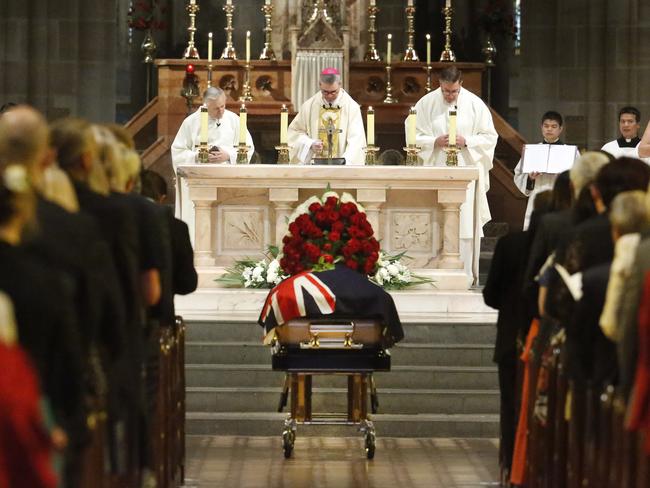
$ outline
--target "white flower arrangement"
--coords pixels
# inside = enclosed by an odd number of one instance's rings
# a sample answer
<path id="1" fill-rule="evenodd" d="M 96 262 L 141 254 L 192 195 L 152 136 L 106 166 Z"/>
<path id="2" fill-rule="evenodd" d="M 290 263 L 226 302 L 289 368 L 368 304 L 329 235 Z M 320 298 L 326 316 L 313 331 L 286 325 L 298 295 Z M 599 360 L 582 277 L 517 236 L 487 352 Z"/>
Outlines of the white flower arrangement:
<path id="1" fill-rule="evenodd" d="M 225 274 L 216 280 L 229 286 L 252 288 L 272 288 L 289 276 L 284 274 L 277 259 L 278 253 L 278 248 L 270 245 L 266 253 L 266 258 L 258 261 L 248 258 L 236 260 L 233 267 L 226 270 Z"/>
<path id="2" fill-rule="evenodd" d="M 401 290 L 415 285 L 427 283 L 433 283 L 433 280 L 412 274 L 409 268 L 401 260 L 406 257 L 405 252 L 400 253 L 396 255 L 388 255 L 381 251 L 377 262 L 378 268 L 374 276 L 370 279 L 383 288 L 389 290 Z"/>

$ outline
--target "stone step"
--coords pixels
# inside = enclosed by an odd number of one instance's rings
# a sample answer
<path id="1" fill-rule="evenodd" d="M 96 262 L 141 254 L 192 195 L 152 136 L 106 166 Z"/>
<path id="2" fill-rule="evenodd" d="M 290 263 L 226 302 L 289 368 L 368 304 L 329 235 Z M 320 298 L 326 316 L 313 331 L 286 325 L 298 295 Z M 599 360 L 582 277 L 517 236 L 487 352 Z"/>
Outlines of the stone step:
<path id="1" fill-rule="evenodd" d="M 488 344 L 493 345 L 496 335 L 496 329 L 493 323 L 446 323 L 412 323 L 404 324 L 405 341 L 413 343 L 458 344 L 466 343 L 473 344 Z M 186 341 L 191 342 L 241 342 L 262 343 L 263 329 L 256 324 L 249 322 L 222 322 L 192 321 L 187 326 Z"/>
<path id="2" fill-rule="evenodd" d="M 451 437 L 460 438 L 483 437 L 498 438 L 498 415 L 490 414 L 481 415 L 471 414 L 426 414 L 412 415 L 379 414 L 371 416 L 378 437 Z M 187 412 L 186 433 L 192 435 L 281 436 L 286 413 L 246 412 Z M 297 437 L 306 436 L 332 436 L 341 437 L 355 435 L 359 426 L 351 425 L 315 425 L 297 425 Z M 299 451 L 295 451 L 294 456 L 299 457 Z"/>
<path id="3" fill-rule="evenodd" d="M 496 367 L 440 366 L 393 366 L 391 372 L 379 372 L 374 375 L 378 386 L 385 388 L 439 389 L 493 389 L 499 387 Z M 186 364 L 186 383 L 188 387 L 263 387 L 282 386 L 284 374 L 278 371 L 272 371 L 269 365 L 263 364 L 237 364 L 233 365 L 215 364 Z M 326 387 L 337 387 L 337 381 L 346 379 L 332 375 L 320 375 L 315 378 L 313 386 Z"/>
<path id="4" fill-rule="evenodd" d="M 496 414 L 499 410 L 499 390 L 438 390 L 384 389 L 378 384 L 379 413 L 404 414 L 437 413 L 444 414 Z M 275 412 L 280 398 L 281 388 L 261 387 L 225 387 L 221 388 L 209 387 L 189 387 L 186 394 L 186 404 L 189 412 Z M 343 388 L 314 388 L 312 396 L 313 412 L 347 412 L 347 390 Z"/>
<path id="5" fill-rule="evenodd" d="M 398 343 L 391 351 L 393 365 L 453 365 L 476 366 L 488 366 L 492 364 L 493 346 L 485 344 L 432 344 Z M 270 364 L 270 348 L 258 342 L 235 342 L 191 341 L 186 343 L 186 362 L 194 364 L 208 364 L 217 362 L 221 364 Z"/>

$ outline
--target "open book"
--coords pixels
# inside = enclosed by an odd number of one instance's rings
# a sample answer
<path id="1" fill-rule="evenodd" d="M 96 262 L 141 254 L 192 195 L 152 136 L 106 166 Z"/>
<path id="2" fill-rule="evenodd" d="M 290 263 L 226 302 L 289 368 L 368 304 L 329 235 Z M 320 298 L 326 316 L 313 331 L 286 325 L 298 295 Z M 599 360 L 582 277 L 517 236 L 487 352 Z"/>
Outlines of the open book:
<path id="1" fill-rule="evenodd" d="M 535 172 L 556 174 L 568 170 L 572 167 L 575 160 L 579 155 L 577 147 L 573 145 L 535 144 L 526 144 L 524 149 L 522 165 L 522 173 L 529 173 Z"/>

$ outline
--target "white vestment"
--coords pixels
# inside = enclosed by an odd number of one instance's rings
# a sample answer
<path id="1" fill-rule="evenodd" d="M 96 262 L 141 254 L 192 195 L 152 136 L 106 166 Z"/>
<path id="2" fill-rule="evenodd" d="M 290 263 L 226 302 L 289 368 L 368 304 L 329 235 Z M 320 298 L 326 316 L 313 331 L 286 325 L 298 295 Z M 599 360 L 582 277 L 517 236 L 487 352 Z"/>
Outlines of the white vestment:
<path id="1" fill-rule="evenodd" d="M 193 244 L 195 235 L 194 222 L 194 206 L 189 197 L 189 190 L 186 179 L 178 176 L 177 169 L 180 165 L 189 164 L 196 164 L 196 157 L 200 140 L 200 108 L 187 117 L 182 123 L 171 147 L 172 162 L 176 178 L 176 200 L 175 204 L 176 216 L 186 222 L 189 228 L 190 236 Z M 236 164 L 237 150 L 239 139 L 240 120 L 238 115 L 226 109 L 221 120 L 209 118 L 208 123 L 208 149 L 216 146 L 229 154 L 229 161 L 215 164 Z M 254 145 L 250 133 L 247 129 L 248 159 L 249 163 L 254 151 Z"/>
<path id="2" fill-rule="evenodd" d="M 521 158 L 514 170 L 514 182 L 518 188 L 524 195 L 528 196 L 528 200 L 525 215 L 523 226 L 523 230 L 527 229 L 529 225 L 530 219 L 534 206 L 534 201 L 537 195 L 543 191 L 552 190 L 557 176 L 557 174 L 546 173 L 542 173 L 534 180 L 534 185 L 532 191 L 527 188 L 528 177 L 529 173 L 522 172 L 522 162 Z"/>
<path id="3" fill-rule="evenodd" d="M 633 147 L 621 147 L 619 143 L 620 139 L 616 139 L 605 144 L 600 150 L 605 151 L 612 155 L 614 158 L 627 157 L 638 158 L 649 164 L 650 164 L 650 158 L 639 158 L 638 148 L 641 140 Z"/>
<path id="4" fill-rule="evenodd" d="M 311 150 L 311 145 L 315 142 L 320 140 L 319 130 L 320 110 L 323 106 L 329 106 L 329 103 L 324 100 L 321 93 L 319 92 L 306 101 L 301 107 L 299 112 L 288 127 L 288 143 L 290 150 L 290 163 L 309 164 L 315 155 Z M 347 165 L 361 165 L 365 164 L 364 148 L 366 144 L 365 132 L 360 107 L 342 88 L 338 97 L 331 105 L 341 107 L 339 128 L 341 132 L 338 136 L 339 147 L 338 154 L 345 159 Z"/>
<path id="5" fill-rule="evenodd" d="M 468 185 L 465 202 L 460 207 L 460 222 L 461 256 L 465 264 L 465 271 L 477 280 L 480 251 L 480 239 L 483 225 L 489 221 L 491 217 L 486 194 L 490 187 L 489 172 L 493 166 L 493 158 L 498 136 L 494 126 L 490 110 L 480 98 L 462 87 L 455 103 L 450 105 L 445 101 L 441 89 L 439 88 L 419 99 L 415 107 L 417 112 L 416 127 L 416 143 L 423 148 L 420 153 L 425 165 L 445 166 L 446 153 L 442 148 L 434 147 L 435 139 L 448 133 L 449 110 L 455 105 L 457 109 L 457 134 L 464 137 L 467 145 L 458 154 L 458 166 L 479 166 L 479 181 Z M 478 218 L 474 219 L 475 208 Z M 478 191 L 475 199 L 475 187 Z"/>

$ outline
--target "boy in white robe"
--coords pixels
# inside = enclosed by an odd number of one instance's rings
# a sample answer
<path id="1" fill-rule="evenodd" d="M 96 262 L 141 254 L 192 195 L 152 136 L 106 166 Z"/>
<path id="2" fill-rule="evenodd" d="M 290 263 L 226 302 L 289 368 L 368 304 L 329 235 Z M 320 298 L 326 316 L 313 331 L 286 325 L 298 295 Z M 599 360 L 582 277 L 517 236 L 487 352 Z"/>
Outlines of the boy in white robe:
<path id="1" fill-rule="evenodd" d="M 296 164 L 309 164 L 314 157 L 325 157 L 327 153 L 327 138 L 323 130 L 331 118 L 335 125 L 334 141 L 332 151 L 332 157 L 340 157 L 345 158 L 345 165 L 361 165 L 365 164 L 364 148 L 366 144 L 365 132 L 360 107 L 341 86 L 341 80 L 339 72 L 334 68 L 326 68 L 321 73 L 319 83 L 320 91 L 303 103 L 299 112 L 288 127 L 288 142 L 290 153 L 290 162 Z"/>
<path id="2" fill-rule="evenodd" d="M 522 170 L 522 162 L 521 158 L 514 170 L 514 181 L 516 185 L 523 194 L 528 196 L 528 200 L 524 219 L 523 230 L 527 230 L 534 205 L 535 196 L 543 191 L 552 190 L 554 185 L 557 174 L 532 172 L 534 173 L 524 173 Z M 542 117 L 541 129 L 542 141 L 540 144 L 549 144 L 560 145 L 564 144 L 560 139 L 563 129 L 563 120 L 562 115 L 555 111 L 548 111 Z"/>
<path id="3" fill-rule="evenodd" d="M 210 87 L 204 93 L 203 97 L 204 105 L 208 111 L 208 134 L 209 164 L 236 164 L 237 152 L 240 130 L 240 120 L 238 115 L 225 109 L 226 105 L 226 95 L 220 88 Z M 201 129 L 200 108 L 184 119 L 174 140 L 171 148 L 172 162 L 176 178 L 176 217 L 186 222 L 189 228 L 192 243 L 194 243 L 195 232 L 194 225 L 194 206 L 189 197 L 189 188 L 186 180 L 178 175 L 177 170 L 180 165 L 196 164 Z M 254 144 L 249 131 L 246 130 L 246 142 L 249 147 L 248 152 L 248 159 L 249 163 L 254 151 Z"/>
<path id="4" fill-rule="evenodd" d="M 611 154 L 614 158 L 625 157 L 632 157 L 639 158 L 638 147 L 641 142 L 639 136 L 641 115 L 639 110 L 632 106 L 625 106 L 619 112 L 618 117 L 620 137 L 605 144 L 601 149 Z M 650 158 L 644 158 L 645 162 L 650 164 Z"/>
<path id="5" fill-rule="evenodd" d="M 416 121 L 416 144 L 422 147 L 420 154 L 425 165 L 446 166 L 446 153 L 444 149 L 448 146 L 449 135 L 448 124 L 450 109 L 457 108 L 456 142 L 461 149 L 458 155 L 458 166 L 476 166 L 480 169 L 478 183 L 469 183 L 465 202 L 460 207 L 460 248 L 461 258 L 465 264 L 465 272 L 476 282 L 478 278 L 479 252 L 483 225 L 489 221 L 491 217 L 486 195 L 490 185 L 489 172 L 493 165 L 493 158 L 498 136 L 494 126 L 490 110 L 480 98 L 462 87 L 462 73 L 454 66 L 442 70 L 439 75 L 440 87 L 421 98 L 415 106 L 417 112 Z M 477 212 L 477 219 L 473 218 L 475 208 Z M 478 191 L 475 198 L 475 187 Z"/>

